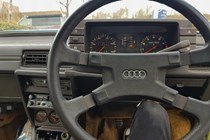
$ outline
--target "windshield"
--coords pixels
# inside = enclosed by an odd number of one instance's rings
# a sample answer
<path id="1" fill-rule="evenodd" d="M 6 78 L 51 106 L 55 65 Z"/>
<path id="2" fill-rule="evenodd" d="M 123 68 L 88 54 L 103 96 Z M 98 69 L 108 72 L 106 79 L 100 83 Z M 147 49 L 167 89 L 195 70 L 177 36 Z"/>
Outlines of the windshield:
<path id="1" fill-rule="evenodd" d="M 28 30 L 58 29 L 64 23 L 65 19 L 73 13 L 76 9 L 88 0 L 0 0 L 0 31 L 13 30 Z M 123 0 L 125 1 L 116 2 L 103 7 L 92 13 L 85 18 L 90 19 L 128 19 L 126 18 L 133 19 L 186 19 L 182 15 L 166 6 L 153 2 L 145 0 Z M 185 0 L 198 9 L 209 21 L 210 19 L 210 7 L 206 0 L 198 0 L 200 1 L 192 0 Z"/>

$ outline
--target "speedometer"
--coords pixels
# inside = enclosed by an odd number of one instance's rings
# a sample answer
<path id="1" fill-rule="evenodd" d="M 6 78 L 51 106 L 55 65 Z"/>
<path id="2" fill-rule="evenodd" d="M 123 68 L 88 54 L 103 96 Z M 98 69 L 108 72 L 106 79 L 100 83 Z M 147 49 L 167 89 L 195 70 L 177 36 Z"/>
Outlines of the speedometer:
<path id="1" fill-rule="evenodd" d="M 168 47 L 167 42 L 166 42 L 164 37 L 160 35 L 159 35 L 151 34 L 153 35 L 149 35 L 144 38 L 141 42 L 140 52 L 144 53 L 148 53 L 157 52 Z"/>
<path id="2" fill-rule="evenodd" d="M 115 53 L 116 51 L 116 42 L 114 38 L 109 35 L 105 34 L 102 34 L 95 36 L 90 43 L 90 51 L 100 52 L 111 53 Z"/>

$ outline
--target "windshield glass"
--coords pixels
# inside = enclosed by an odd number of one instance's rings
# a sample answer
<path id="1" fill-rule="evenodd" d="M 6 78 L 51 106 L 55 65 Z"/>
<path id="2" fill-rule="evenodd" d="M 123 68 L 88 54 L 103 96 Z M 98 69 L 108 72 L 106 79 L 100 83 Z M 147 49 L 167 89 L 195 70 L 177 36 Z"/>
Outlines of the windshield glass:
<path id="1" fill-rule="evenodd" d="M 64 23 L 65 19 L 73 13 L 77 8 L 89 0 L 0 0 L 0 31 L 13 30 L 26 30 L 33 29 L 37 30 L 42 29 L 40 30 L 47 29 L 57 29 Z M 153 2 L 145 0 L 123 0 L 125 1 L 116 2 L 103 7 L 92 13 L 85 18 L 90 19 L 128 19 L 126 18 L 133 19 L 186 19 L 182 15 L 166 6 Z M 206 0 L 201 0 L 197 1 L 193 0 L 185 0 L 198 9 L 209 21 L 210 19 L 210 6 L 208 5 Z"/>

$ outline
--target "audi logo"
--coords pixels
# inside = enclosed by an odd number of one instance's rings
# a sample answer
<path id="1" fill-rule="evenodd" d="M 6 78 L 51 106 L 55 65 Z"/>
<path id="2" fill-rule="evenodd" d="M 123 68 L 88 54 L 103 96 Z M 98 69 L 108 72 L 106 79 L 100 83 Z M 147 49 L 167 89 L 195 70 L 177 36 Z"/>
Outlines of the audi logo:
<path id="1" fill-rule="evenodd" d="M 123 71 L 122 75 L 123 79 L 145 79 L 147 74 L 146 75 L 146 71 L 142 70 L 126 70 L 124 71 Z"/>

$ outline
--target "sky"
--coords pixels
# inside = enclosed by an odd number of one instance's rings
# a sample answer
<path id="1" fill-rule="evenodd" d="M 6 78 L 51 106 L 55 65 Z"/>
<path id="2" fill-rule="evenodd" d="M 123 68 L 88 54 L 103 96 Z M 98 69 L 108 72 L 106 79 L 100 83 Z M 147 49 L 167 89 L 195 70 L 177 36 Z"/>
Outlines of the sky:
<path id="1" fill-rule="evenodd" d="M 54 10 L 60 10 L 60 7 L 59 0 L 13 0 L 13 4 L 19 6 L 19 8 L 21 12 L 38 11 L 44 11 L 49 10 L 47 11 Z M 158 4 L 154 2 L 149 2 L 146 0 L 123 0 L 123 2 L 116 2 L 102 8 L 98 11 L 101 11 L 101 9 L 106 11 L 109 10 L 110 12 L 114 12 L 113 9 L 116 11 L 117 10 L 121 8 L 127 7 L 128 8 L 130 13 L 134 13 L 140 8 L 144 9 L 145 7 L 150 6 L 160 9 L 166 9 L 170 14 L 171 10 L 165 6 Z M 210 0 L 185 0 L 197 8 L 200 12 L 205 13 L 209 13 L 210 15 Z M 69 9 L 70 7 L 70 14 L 76 10 L 80 5 L 87 1 L 88 0 L 72 0 Z M 6 1 L 10 1 L 8 0 L 3 0 Z"/>

